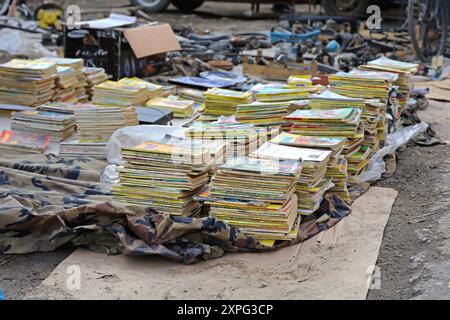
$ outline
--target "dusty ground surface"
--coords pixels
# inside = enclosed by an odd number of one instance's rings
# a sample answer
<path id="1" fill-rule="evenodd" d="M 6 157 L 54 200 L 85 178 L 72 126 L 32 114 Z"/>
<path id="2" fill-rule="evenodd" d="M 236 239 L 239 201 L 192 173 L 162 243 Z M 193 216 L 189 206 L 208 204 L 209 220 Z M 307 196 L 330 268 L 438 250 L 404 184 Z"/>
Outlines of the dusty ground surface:
<path id="1" fill-rule="evenodd" d="M 397 171 L 394 176 L 378 183 L 379 186 L 391 187 L 400 191 L 385 232 L 380 254 L 377 263 L 381 271 L 381 289 L 370 291 L 368 299 L 409 299 L 450 298 L 450 277 L 448 273 L 450 266 L 450 166 L 450 145 L 441 145 L 432 147 L 410 146 L 398 154 L 398 162 Z M 11 257 L 0 254 L 0 286 L 8 299 L 20 299 L 35 288 L 63 260 L 73 251 L 70 247 L 53 253 L 16 256 Z M 234 5 L 226 4 L 206 4 L 197 15 L 181 15 L 172 9 L 165 13 L 153 15 L 156 20 L 172 23 L 176 25 L 191 25 L 200 30 L 221 31 L 255 31 L 268 30 L 276 24 L 276 20 L 266 19 L 243 19 L 250 7 L 245 4 Z M 430 122 L 444 140 L 450 140 L 450 109 L 448 104 L 434 104 L 421 116 L 425 121 Z M 105 1 L 80 1 L 82 8 L 104 7 Z M 270 6 L 262 6 L 263 14 L 270 14 Z M 224 14 L 231 17 L 217 17 L 217 13 Z M 113 2 L 127 4 L 127 0 Z M 239 15 L 240 19 L 232 18 Z"/>
<path id="2" fill-rule="evenodd" d="M 377 264 L 381 271 L 381 290 L 370 290 L 368 299 L 450 299 L 450 276 L 448 272 L 450 261 L 450 145 L 440 145 L 432 147 L 421 147 L 410 145 L 404 151 L 398 153 L 398 159 L 397 170 L 394 176 L 378 183 L 379 186 L 385 186 L 397 189 L 399 193 L 385 231 L 384 237 Z M 429 108 L 421 113 L 421 118 L 432 125 L 443 140 L 450 140 L 450 111 L 448 103 L 432 102 Z"/>

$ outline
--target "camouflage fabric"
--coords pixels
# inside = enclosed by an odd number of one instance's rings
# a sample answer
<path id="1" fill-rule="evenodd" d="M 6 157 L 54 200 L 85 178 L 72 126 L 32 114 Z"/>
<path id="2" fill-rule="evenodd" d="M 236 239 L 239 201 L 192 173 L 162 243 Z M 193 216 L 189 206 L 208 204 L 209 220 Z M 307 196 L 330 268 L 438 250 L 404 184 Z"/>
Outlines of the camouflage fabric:
<path id="1" fill-rule="evenodd" d="M 265 247 L 253 238 L 247 236 L 234 227 L 212 217 L 192 218 L 173 217 L 165 213 L 158 213 L 149 207 L 122 204 L 113 201 L 111 195 L 100 190 L 98 182 L 106 163 L 90 158 L 64 159 L 48 156 L 38 156 L 0 158 L 0 253 L 17 254 L 52 251 L 65 244 L 70 243 L 110 254 L 122 254 L 139 256 L 156 255 L 187 264 L 202 260 L 220 257 L 226 252 L 249 252 L 274 250 L 287 245 L 303 241 L 323 230 L 332 226 L 350 212 L 349 207 L 337 197 L 327 197 L 319 211 L 314 216 L 308 217 L 302 225 L 298 238 L 290 243 L 285 242 L 275 247 Z"/>

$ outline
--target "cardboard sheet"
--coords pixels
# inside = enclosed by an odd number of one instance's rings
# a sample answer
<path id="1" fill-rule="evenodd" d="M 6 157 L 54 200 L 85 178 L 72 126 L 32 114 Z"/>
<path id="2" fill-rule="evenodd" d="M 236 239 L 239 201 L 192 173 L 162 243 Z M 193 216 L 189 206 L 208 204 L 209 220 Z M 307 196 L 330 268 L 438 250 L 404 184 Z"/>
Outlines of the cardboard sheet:
<path id="1" fill-rule="evenodd" d="M 149 257 L 145 258 L 118 256 L 109 256 L 82 249 L 77 250 L 57 267 L 54 271 L 28 298 L 71 299 L 272 299 L 365 299 L 368 291 L 368 268 L 375 265 L 383 236 L 383 232 L 398 192 L 389 188 L 373 187 L 353 204 L 353 212 L 336 226 L 301 244 L 289 247 L 275 252 L 262 254 L 228 254 L 222 258 L 187 266 L 169 262 L 160 258 Z M 80 270 L 80 290 L 73 287 L 73 277 Z"/>
<path id="2" fill-rule="evenodd" d="M 438 81 L 428 81 L 414 82 L 413 84 L 415 88 L 430 88 L 430 92 L 431 93 L 427 94 L 427 98 L 434 100 L 449 101 L 450 101 L 450 79 L 444 79 L 446 80 Z"/>
<path id="3" fill-rule="evenodd" d="M 149 56 L 168 52 L 181 50 L 181 47 L 170 25 L 168 24 L 162 24 L 160 25 L 149 25 L 141 27 L 132 28 L 124 30 L 124 36 L 128 41 L 135 55 L 138 59 Z"/>

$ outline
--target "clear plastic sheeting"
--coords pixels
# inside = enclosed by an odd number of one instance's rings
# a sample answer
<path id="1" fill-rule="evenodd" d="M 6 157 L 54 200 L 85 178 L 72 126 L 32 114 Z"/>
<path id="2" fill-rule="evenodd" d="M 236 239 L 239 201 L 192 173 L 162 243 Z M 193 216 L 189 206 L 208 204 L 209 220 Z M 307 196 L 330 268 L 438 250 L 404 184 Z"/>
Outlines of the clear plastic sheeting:
<path id="1" fill-rule="evenodd" d="M 412 126 L 403 127 L 399 129 L 395 132 L 391 134 L 387 135 L 385 146 L 375 153 L 369 161 L 368 168 L 360 177 L 359 182 L 363 182 L 374 181 L 381 179 L 382 175 L 386 169 L 384 159 L 386 155 L 394 153 L 398 148 L 404 145 L 418 134 L 426 131 L 428 127 L 428 123 L 422 122 Z"/>
<path id="2" fill-rule="evenodd" d="M 42 35 L 37 33 L 31 33 L 18 30 L 14 30 L 7 28 L 0 30 L 0 50 L 6 51 L 11 55 L 23 55 L 29 58 L 34 59 L 44 57 L 52 56 L 56 56 L 56 52 L 52 52 L 42 45 Z"/>
<path id="3" fill-rule="evenodd" d="M 121 148 L 126 147 L 134 147 L 147 141 L 159 142 L 167 135 L 183 138 L 185 137 L 186 128 L 170 126 L 152 125 L 142 125 L 138 126 L 135 126 L 123 128 L 115 131 L 115 132 L 110 138 L 107 145 L 108 154 L 107 159 L 109 164 L 105 169 L 100 178 L 100 189 L 104 192 L 109 192 L 114 184 L 119 183 L 119 177 L 118 170 L 123 161 L 122 162 Z"/>
<path id="4" fill-rule="evenodd" d="M 139 126 L 135 126 L 123 128 L 115 131 L 114 133 L 110 138 L 107 145 L 108 154 L 107 159 L 109 164 L 122 164 L 121 148 L 126 147 L 131 148 L 148 141 L 159 142 L 167 135 L 183 138 L 185 137 L 186 128 L 172 126 L 150 125 L 141 125 Z"/>

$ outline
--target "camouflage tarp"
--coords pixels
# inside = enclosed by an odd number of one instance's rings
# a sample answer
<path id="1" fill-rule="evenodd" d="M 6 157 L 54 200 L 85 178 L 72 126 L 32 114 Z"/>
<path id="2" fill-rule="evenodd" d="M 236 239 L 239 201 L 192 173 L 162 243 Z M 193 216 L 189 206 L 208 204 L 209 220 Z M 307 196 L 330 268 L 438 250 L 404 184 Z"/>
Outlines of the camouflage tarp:
<path id="1" fill-rule="evenodd" d="M 15 157 L 9 160 L 4 156 L 0 156 L 0 253 L 11 254 L 52 251 L 65 244 L 70 243 L 111 254 L 146 255 L 159 255 L 178 262 L 193 263 L 199 260 L 220 257 L 226 252 L 243 252 L 272 250 L 307 239 L 324 229 L 331 227 L 350 212 L 349 207 L 337 197 L 327 197 L 319 211 L 302 224 L 299 236 L 295 241 L 272 248 L 265 247 L 254 239 L 245 235 L 235 228 L 213 217 L 195 218 L 179 218 L 155 211 L 148 207 L 121 204 L 113 201 L 111 195 L 100 191 L 98 181 L 106 163 L 94 159 L 82 158 L 72 160 L 41 156 Z"/>

